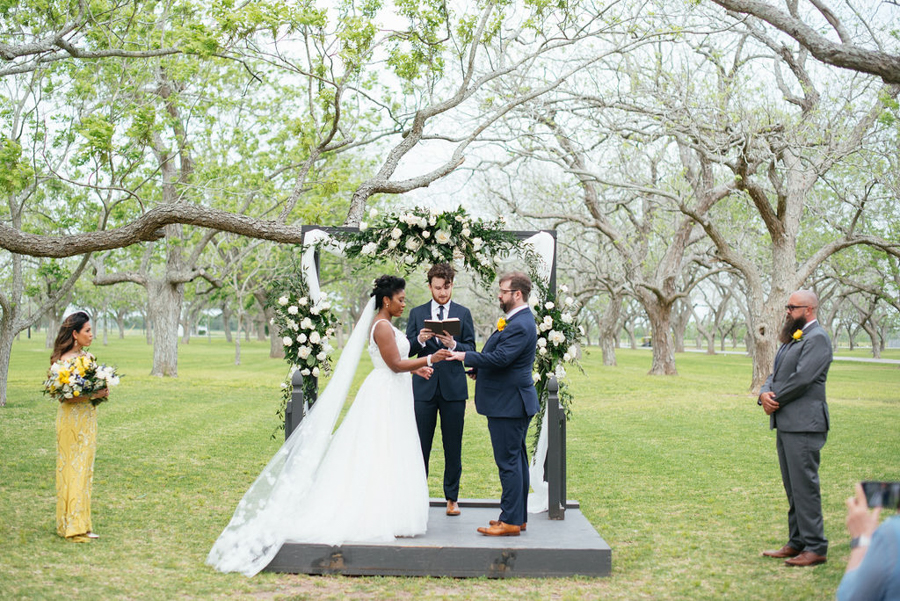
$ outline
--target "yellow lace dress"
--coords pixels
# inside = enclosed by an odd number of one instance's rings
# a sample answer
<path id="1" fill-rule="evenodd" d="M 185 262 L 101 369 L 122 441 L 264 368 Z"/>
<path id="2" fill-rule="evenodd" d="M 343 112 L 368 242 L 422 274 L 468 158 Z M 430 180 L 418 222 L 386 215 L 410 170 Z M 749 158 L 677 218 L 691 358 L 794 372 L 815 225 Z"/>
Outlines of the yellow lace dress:
<path id="1" fill-rule="evenodd" d="M 59 403 L 56 425 L 57 435 L 57 468 L 56 472 L 57 506 L 56 514 L 58 535 L 77 542 L 88 542 L 86 534 L 92 531 L 91 514 L 91 491 L 97 436 L 97 408 L 89 401 Z"/>

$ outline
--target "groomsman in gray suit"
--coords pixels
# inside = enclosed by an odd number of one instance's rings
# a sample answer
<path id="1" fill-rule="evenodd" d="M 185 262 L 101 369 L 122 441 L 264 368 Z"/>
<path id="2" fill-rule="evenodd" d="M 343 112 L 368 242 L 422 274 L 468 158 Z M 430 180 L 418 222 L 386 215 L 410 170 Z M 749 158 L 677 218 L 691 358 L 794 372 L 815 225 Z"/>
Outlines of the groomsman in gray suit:
<path id="1" fill-rule="evenodd" d="M 464 366 L 455 360 L 435 363 L 433 375 L 428 380 L 413 374 L 414 405 L 418 431 L 427 475 L 438 413 L 440 414 L 444 461 L 443 489 L 447 504 L 446 514 L 452 516 L 459 515 L 458 496 L 462 469 L 461 450 L 468 388 Z M 475 336 L 473 320 L 469 309 L 451 300 L 455 271 L 450 263 L 439 263 L 432 266 L 427 275 L 432 300 L 410 310 L 406 333 L 410 346 L 410 356 L 426 357 L 442 348 L 460 351 L 475 351 Z M 426 320 L 441 320 L 457 318 L 460 323 L 460 336 L 439 335 L 424 326 Z"/>
<path id="2" fill-rule="evenodd" d="M 819 477 L 820 452 L 826 441 L 830 424 L 825 389 L 827 375 L 832 358 L 832 346 L 829 336 L 816 320 L 818 297 L 811 291 L 799 290 L 789 297 L 785 322 L 780 335 L 782 345 L 777 352 L 772 373 L 761 388 L 758 403 L 770 417 L 770 427 L 777 430 L 776 444 L 784 488 L 789 502 L 788 522 L 790 539 L 781 549 L 762 552 L 765 556 L 785 559 L 785 565 L 802 567 L 818 565 L 827 561 L 828 542 L 824 534 Z"/>

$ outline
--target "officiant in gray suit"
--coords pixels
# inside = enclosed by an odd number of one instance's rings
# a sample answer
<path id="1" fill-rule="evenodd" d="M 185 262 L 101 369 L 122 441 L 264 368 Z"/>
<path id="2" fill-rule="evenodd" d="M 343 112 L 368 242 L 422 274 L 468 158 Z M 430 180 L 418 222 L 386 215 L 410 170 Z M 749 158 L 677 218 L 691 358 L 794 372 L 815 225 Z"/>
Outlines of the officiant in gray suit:
<path id="1" fill-rule="evenodd" d="M 799 290 L 789 296 L 784 325 L 780 334 L 782 345 L 777 352 L 772 373 L 761 388 L 758 403 L 770 417 L 770 428 L 777 430 L 776 444 L 783 484 L 789 503 L 788 522 L 790 539 L 781 549 L 763 552 L 764 556 L 785 559 L 785 565 L 803 567 L 818 565 L 827 561 L 828 542 L 824 535 L 819 476 L 820 452 L 826 441 L 830 423 L 826 397 L 825 384 L 832 357 L 831 340 L 817 320 L 818 297 L 811 291 Z"/>
<path id="2" fill-rule="evenodd" d="M 413 385 L 415 412 L 421 447 L 427 474 L 438 414 L 440 415 L 444 460 L 443 490 L 447 503 L 446 515 L 460 515 L 458 503 L 461 472 L 461 448 L 468 389 L 464 365 L 456 361 L 444 361 L 435 364 L 432 376 L 427 380 L 413 374 Z M 440 263 L 432 266 L 427 275 L 428 285 L 432 298 L 429 302 L 414 308 L 410 311 L 406 333 L 410 343 L 410 356 L 426 357 L 442 348 L 460 351 L 475 351 L 475 336 L 473 320 L 470 312 L 466 307 L 451 301 L 455 271 L 450 263 Z M 444 334 L 437 334 L 425 326 L 425 320 L 443 321 L 455 318 L 459 320 L 460 331 L 457 337 Z"/>

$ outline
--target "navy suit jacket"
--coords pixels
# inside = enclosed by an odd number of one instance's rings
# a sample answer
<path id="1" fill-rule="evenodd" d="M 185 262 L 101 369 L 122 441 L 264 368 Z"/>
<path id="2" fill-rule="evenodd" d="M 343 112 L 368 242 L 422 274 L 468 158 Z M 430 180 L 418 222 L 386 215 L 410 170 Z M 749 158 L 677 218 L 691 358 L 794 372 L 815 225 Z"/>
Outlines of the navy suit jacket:
<path id="1" fill-rule="evenodd" d="M 513 315 L 502 331 L 493 332 L 480 353 L 466 352 L 465 364 L 476 369 L 475 403 L 477 412 L 488 417 L 516 418 L 533 416 L 539 409 L 539 401 L 532 376 L 537 342 L 537 330 L 533 313 L 527 308 Z"/>
<path id="2" fill-rule="evenodd" d="M 458 361 L 441 361 L 433 365 L 434 371 L 431 378 L 427 380 L 417 375 L 413 375 L 413 385 L 414 399 L 418 401 L 432 400 L 438 388 L 444 400 L 466 400 L 468 396 L 468 389 L 464 366 Z M 410 312 L 406 332 L 410 345 L 410 356 L 422 357 L 435 352 L 444 347 L 434 338 L 427 341 L 423 347 L 418 341 L 418 334 L 424 326 L 424 321 L 431 318 L 431 299 L 427 303 L 413 308 Z M 446 318 L 459 318 L 461 327 L 460 337 L 456 337 L 456 351 L 475 351 L 475 334 L 473 320 L 469 309 L 451 300 L 448 307 Z"/>
<path id="3" fill-rule="evenodd" d="M 829 430 L 830 420 L 826 398 L 825 386 L 829 367 L 832 361 L 832 348 L 830 337 L 817 321 L 805 329 L 800 340 L 791 341 L 780 351 L 777 366 L 761 388 L 760 393 L 770 391 L 775 393 L 775 401 L 781 405 L 770 417 L 770 428 L 788 432 L 825 432 Z"/>

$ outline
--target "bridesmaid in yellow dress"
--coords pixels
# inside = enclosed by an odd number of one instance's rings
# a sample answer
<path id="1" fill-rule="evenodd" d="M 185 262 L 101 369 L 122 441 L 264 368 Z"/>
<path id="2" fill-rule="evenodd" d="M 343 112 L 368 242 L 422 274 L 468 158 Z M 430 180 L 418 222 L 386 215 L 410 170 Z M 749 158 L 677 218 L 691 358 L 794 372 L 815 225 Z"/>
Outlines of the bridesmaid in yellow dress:
<path id="1" fill-rule="evenodd" d="M 99 536 L 92 532 L 91 513 L 91 490 L 97 434 L 97 408 L 90 400 L 108 396 L 108 388 L 96 393 L 73 399 L 67 399 L 59 403 L 56 422 L 57 438 L 57 465 L 56 474 L 57 504 L 56 517 L 58 534 L 71 542 L 86 542 Z M 51 363 L 68 360 L 84 353 L 94 338 L 89 315 L 84 312 L 76 312 L 66 318 L 60 328 L 51 357 Z"/>

